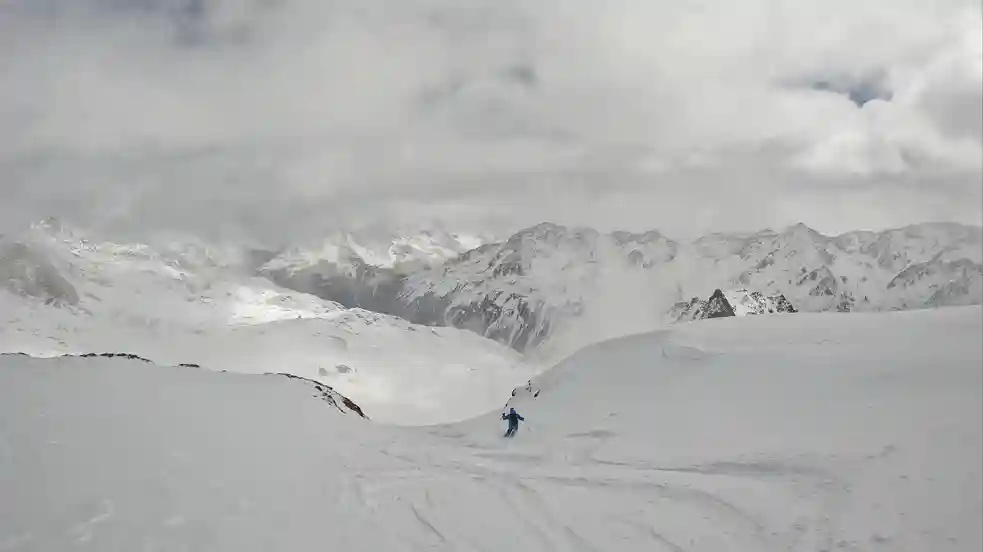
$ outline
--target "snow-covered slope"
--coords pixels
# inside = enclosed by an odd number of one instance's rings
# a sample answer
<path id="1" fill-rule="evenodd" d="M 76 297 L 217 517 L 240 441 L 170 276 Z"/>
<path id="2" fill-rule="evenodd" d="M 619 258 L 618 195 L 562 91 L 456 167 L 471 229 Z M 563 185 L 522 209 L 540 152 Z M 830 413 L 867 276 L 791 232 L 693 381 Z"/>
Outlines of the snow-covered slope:
<path id="1" fill-rule="evenodd" d="M 486 245 L 440 265 L 407 276 L 402 296 L 411 311 L 425 312 L 435 321 L 471 329 L 523 351 L 536 348 L 549 338 L 549 347 L 540 347 L 542 354 L 559 355 L 572 351 L 579 344 L 654 329 L 679 320 L 681 311 L 691 310 L 716 289 L 740 290 L 760 298 L 783 296 L 797 311 L 873 311 L 973 304 L 983 302 L 983 235 L 980 228 L 953 224 L 925 224 L 881 232 L 853 232 L 830 238 L 799 224 L 778 232 L 767 230 L 751 234 L 715 234 L 689 242 L 674 242 L 656 232 L 602 234 L 593 230 L 542 224 L 515 234 L 506 242 Z M 745 297 L 733 303 L 752 313 L 763 305 L 755 297 Z"/>
<path id="2" fill-rule="evenodd" d="M 0 256 L 0 276 L 6 276 L 0 291 L 0 352 L 22 352 L 42 356 L 96 352 L 128 352 L 169 364 L 194 363 L 211 369 L 253 373 L 285 372 L 323 381 L 356 400 L 375 419 L 411 424 L 467 417 L 499 403 L 499 396 L 535 372 L 515 351 L 464 330 L 413 325 L 397 317 L 342 306 L 310 295 L 278 287 L 262 277 L 250 276 L 248 254 L 184 244 L 164 248 L 88 240 L 81 232 L 41 224 L 16 240 L 7 237 L 0 244 L 17 255 Z"/>
<path id="3" fill-rule="evenodd" d="M 276 377 L 169 368 L 118 359 L 34 359 L 0 356 L 0 548 L 19 551 L 78 550 L 200 550 L 245 552 L 255 550 L 507 550 L 516 552 L 558 550 L 797 552 L 831 551 L 966 552 L 980 550 L 979 516 L 983 497 L 981 309 L 976 306 L 901 313 L 764 316 L 708 320 L 589 347 L 532 382 L 540 396 L 524 392 L 511 399 L 526 419 L 515 439 L 504 441 L 498 411 L 461 423 L 423 428 L 384 427 L 327 405 L 303 382 Z"/>
<path id="4" fill-rule="evenodd" d="M 0 255 L 0 276 L 9 275 L 0 282 L 0 287 L 17 296 L 70 307 L 57 312 L 69 312 L 104 321 L 109 320 L 131 326 L 151 326 L 164 329 L 174 327 L 207 330 L 217 325 L 263 323 L 284 319 L 318 318 L 344 309 L 339 304 L 274 286 L 266 280 L 248 275 L 248 251 L 216 248 L 189 243 L 160 248 L 138 243 L 117 243 L 89 238 L 84 232 L 64 227 L 55 221 L 35 225 L 22 235 L 0 238 L 0 251 L 14 251 L 15 255 Z M 34 269 L 10 270 L 22 264 L 34 265 Z M 57 280 L 59 285 L 45 284 Z M 68 301 L 60 296 L 73 296 Z M 70 294 L 61 290 L 71 288 Z"/>

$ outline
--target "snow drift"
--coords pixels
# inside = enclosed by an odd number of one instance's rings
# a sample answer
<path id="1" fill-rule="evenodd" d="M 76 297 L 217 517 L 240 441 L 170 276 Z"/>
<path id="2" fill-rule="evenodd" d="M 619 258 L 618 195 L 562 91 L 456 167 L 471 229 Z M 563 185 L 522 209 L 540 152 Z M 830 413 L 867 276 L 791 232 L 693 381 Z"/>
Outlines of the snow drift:
<path id="1" fill-rule="evenodd" d="M 304 550 L 327 547 L 344 550 L 563 550 L 803 552 L 821 550 L 971 552 L 981 548 L 981 370 L 981 309 L 975 306 L 924 311 L 876 314 L 806 314 L 719 318 L 599 344 L 579 352 L 506 399 L 527 418 L 515 439 L 504 440 L 498 411 L 460 423 L 411 428 L 384 427 L 327 405 L 305 382 L 274 376 L 220 373 L 190 368 L 166 368 L 123 358 L 50 359 L 0 358 L 0 549 L 21 551 L 74 550 Z"/>

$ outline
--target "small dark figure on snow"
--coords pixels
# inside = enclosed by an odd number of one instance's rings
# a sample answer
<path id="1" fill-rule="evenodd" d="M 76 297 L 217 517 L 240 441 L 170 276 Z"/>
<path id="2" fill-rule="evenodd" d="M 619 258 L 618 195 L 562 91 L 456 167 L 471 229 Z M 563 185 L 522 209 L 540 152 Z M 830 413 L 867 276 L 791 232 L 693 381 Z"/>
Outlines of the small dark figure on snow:
<path id="1" fill-rule="evenodd" d="M 509 413 L 502 413 L 502 420 L 508 420 L 509 426 L 504 436 L 505 437 L 513 437 L 517 430 L 519 421 L 524 421 L 524 418 L 516 412 L 514 408 L 510 408 Z"/>

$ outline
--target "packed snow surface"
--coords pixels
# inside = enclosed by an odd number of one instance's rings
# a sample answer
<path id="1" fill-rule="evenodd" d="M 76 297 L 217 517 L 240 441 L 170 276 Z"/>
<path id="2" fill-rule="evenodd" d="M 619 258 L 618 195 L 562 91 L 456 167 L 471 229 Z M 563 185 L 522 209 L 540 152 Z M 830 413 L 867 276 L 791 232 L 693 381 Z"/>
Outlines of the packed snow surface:
<path id="1" fill-rule="evenodd" d="M 525 418 L 516 438 L 506 441 L 499 410 L 459 423 L 409 428 L 382 425 L 329 406 L 304 382 L 276 376 L 224 373 L 123 360 L 0 356 L 0 551 L 262 550 L 497 551 L 594 550 L 696 552 L 747 551 L 977 551 L 981 549 L 981 423 L 982 330 L 980 306 L 874 314 L 796 314 L 778 317 L 737 317 L 694 322 L 665 331 L 606 342 L 584 349 L 517 391 L 509 401 Z"/>

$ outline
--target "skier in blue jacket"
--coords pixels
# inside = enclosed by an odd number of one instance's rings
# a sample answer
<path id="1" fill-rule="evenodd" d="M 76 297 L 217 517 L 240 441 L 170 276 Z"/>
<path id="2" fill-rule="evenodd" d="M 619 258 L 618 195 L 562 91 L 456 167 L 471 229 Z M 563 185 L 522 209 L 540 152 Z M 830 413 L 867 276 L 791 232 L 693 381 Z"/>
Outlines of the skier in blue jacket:
<path id="1" fill-rule="evenodd" d="M 508 420 L 509 426 L 504 436 L 505 437 L 513 437 L 517 431 L 519 420 L 524 421 L 524 418 L 516 412 L 514 408 L 510 408 L 509 414 L 502 413 L 502 420 Z"/>

